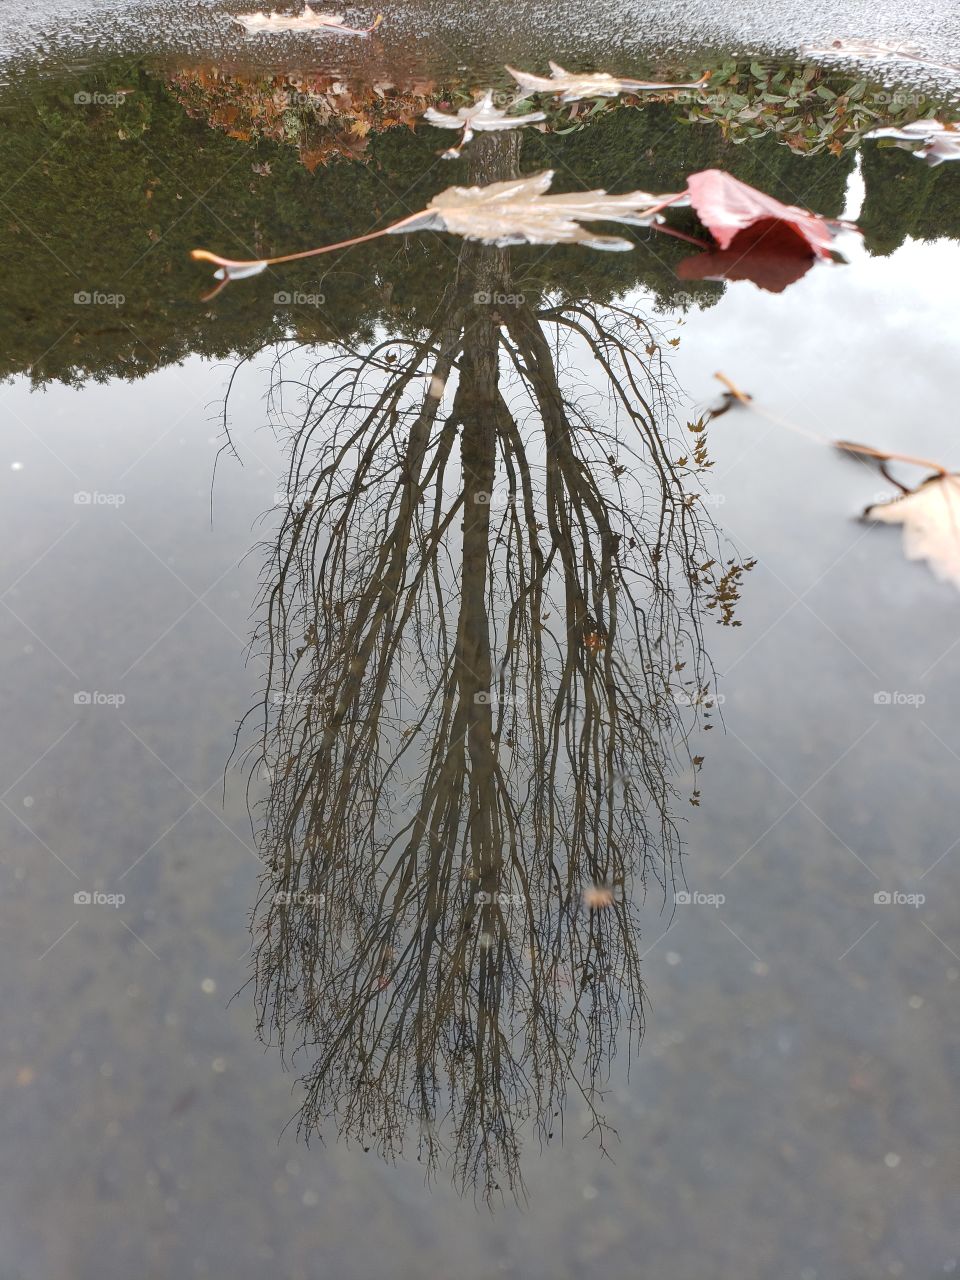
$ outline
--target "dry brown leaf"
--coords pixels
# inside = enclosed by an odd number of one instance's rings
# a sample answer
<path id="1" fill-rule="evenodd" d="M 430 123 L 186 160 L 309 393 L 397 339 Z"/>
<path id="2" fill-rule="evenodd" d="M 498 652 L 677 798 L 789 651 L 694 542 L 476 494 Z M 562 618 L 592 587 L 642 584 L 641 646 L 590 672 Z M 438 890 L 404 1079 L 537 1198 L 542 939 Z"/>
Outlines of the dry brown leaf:
<path id="1" fill-rule="evenodd" d="M 903 528 L 903 549 L 907 559 L 912 561 L 925 560 L 938 580 L 949 582 L 960 589 L 960 475 L 947 473 L 930 477 L 914 491 L 891 501 L 867 507 L 864 518 L 888 524 L 901 524 Z"/>
<path id="2" fill-rule="evenodd" d="M 685 194 L 657 195 L 641 192 L 612 196 L 602 190 L 546 195 L 554 175 L 549 170 L 539 174 L 480 187 L 451 187 L 434 198 L 424 212 L 389 229 L 392 234 L 421 229 L 443 230 L 470 239 L 503 246 L 524 243 L 545 244 L 574 243 L 605 250 L 629 250 L 632 242 L 620 237 L 600 235 L 581 227 L 580 222 L 610 221 L 639 226 L 651 225 L 663 206 L 685 202 Z"/>
<path id="3" fill-rule="evenodd" d="M 571 73 L 550 60 L 551 77 L 543 77 L 520 71 L 508 65 L 506 69 L 526 93 L 547 93 L 561 95 L 562 102 L 573 102 L 587 98 L 614 97 L 621 94 L 648 91 L 684 89 L 695 90 L 704 88 L 709 78 L 709 72 L 695 83 L 662 83 L 615 77 L 606 73 Z"/>

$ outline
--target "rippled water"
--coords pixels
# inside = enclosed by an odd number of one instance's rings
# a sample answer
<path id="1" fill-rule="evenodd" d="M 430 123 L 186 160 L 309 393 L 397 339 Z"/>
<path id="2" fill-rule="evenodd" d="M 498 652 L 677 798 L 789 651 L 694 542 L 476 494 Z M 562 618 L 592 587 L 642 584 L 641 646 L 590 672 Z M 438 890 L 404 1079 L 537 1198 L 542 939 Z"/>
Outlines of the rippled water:
<path id="1" fill-rule="evenodd" d="M 367 45 L 277 43 L 255 56 L 212 5 L 130 7 L 119 3 L 0 11 L 7 84 L 0 99 L 3 571 L 2 892 L 3 1277 L 515 1276 L 650 1275 L 706 1280 L 951 1275 L 957 1270 L 957 935 L 958 593 L 901 555 L 899 531 L 858 521 L 862 508 L 895 492 L 886 478 L 829 448 L 840 437 L 957 466 L 954 402 L 960 268 L 956 165 L 930 169 L 896 148 L 795 154 L 771 135 L 733 146 L 715 124 L 679 124 L 673 102 L 609 112 L 570 134 L 524 134 L 521 169 L 555 168 L 558 188 L 675 190 L 691 170 L 720 165 L 783 200 L 858 219 L 865 236 L 845 266 L 820 264 L 783 292 L 676 278 L 690 245 L 642 231 L 629 255 L 566 247 L 462 252 L 452 237 L 406 236 L 240 283 L 200 304 L 210 271 L 186 257 L 193 246 L 239 255 L 288 252 L 364 232 L 411 212 L 470 170 L 438 159 L 439 132 L 373 128 L 361 155 L 328 159 L 324 130 L 262 134 L 278 71 L 343 75 L 356 103 L 372 80 L 455 97 L 515 58 L 541 69 L 547 58 L 684 76 L 754 51 L 771 70 L 782 51 L 836 37 L 913 40 L 935 62 L 957 60 L 953 16 L 860 5 L 746 14 L 652 6 L 639 15 L 519 4 L 499 13 L 407 5 Z M 640 1045 L 624 1018 L 603 1043 L 596 1079 L 611 1130 L 601 1150 L 572 1072 L 497 1113 L 486 1076 L 487 1123 L 454 1106 L 451 1130 L 516 1139 L 526 1200 L 505 1176 L 489 1213 L 476 1186 L 442 1162 L 425 1181 L 430 1124 L 406 1091 L 400 1121 L 348 1142 L 329 1121 L 308 1147 L 296 1134 L 302 1083 L 352 1009 L 347 968 L 324 1000 L 303 974 L 336 941 L 341 964 L 370 941 L 368 815 L 379 839 L 394 819 L 372 801 L 372 752 L 332 757 L 298 717 L 348 680 L 371 609 L 357 606 L 393 510 L 389 477 L 359 489 L 349 453 L 332 474 L 358 502 L 343 534 L 353 567 L 331 591 L 320 553 L 338 539 L 305 504 L 304 478 L 327 462 L 335 412 L 303 401 L 331 360 L 384 343 L 372 386 L 397 376 L 422 336 L 460 314 L 510 361 L 524 334 L 491 326 L 471 278 L 538 308 L 550 348 L 537 369 L 558 372 L 608 503 L 615 500 L 606 436 L 615 416 L 608 372 L 545 311 L 565 305 L 628 318 L 621 337 L 657 375 L 643 386 L 655 432 L 627 469 L 623 513 L 653 546 L 661 511 L 682 511 L 648 462 L 662 437 L 671 466 L 697 446 L 686 425 L 719 404 L 718 369 L 755 398 L 706 425 L 711 468 L 688 483 L 702 495 L 689 528 L 663 552 L 672 580 L 651 589 L 641 653 L 619 648 L 607 614 L 571 630 L 557 623 L 605 542 L 591 523 L 583 540 L 523 522 L 507 548 L 484 526 L 486 503 L 463 503 L 402 635 L 396 678 L 353 706 L 359 726 L 380 712 L 378 747 L 446 743 L 476 781 L 464 790 L 434 770 L 435 794 L 466 805 L 456 836 L 491 885 L 496 854 L 522 836 L 538 925 L 529 932 L 507 902 L 500 927 L 537 983 L 537 1001 L 502 1012 L 503 1046 L 520 1057 L 524 1029 L 558 1021 L 601 966 L 578 895 L 603 870 L 636 913 L 619 936 L 645 987 Z M 555 665 L 517 668 L 522 700 L 492 745 L 470 683 L 485 674 L 478 636 L 489 637 L 494 671 L 529 662 L 545 635 L 583 667 L 622 654 L 621 712 L 638 697 L 649 737 L 618 740 L 643 787 L 566 756 L 544 792 L 544 766 L 555 760 L 530 710 L 558 678 Z M 456 968 L 447 957 L 426 983 L 392 968 L 404 948 L 459 918 L 429 894 L 466 892 L 422 856 L 392 942 L 364 978 L 424 1002 Z M 684 542 L 742 565 L 733 628 L 689 598 Z M 505 643 L 512 574 L 538 544 L 554 549 L 538 626 Z M 273 909 L 285 852 L 329 850 L 322 911 Z M 955 82 L 905 65 L 868 72 L 870 94 L 925 92 L 941 109 Z M 464 736 L 416 710 L 452 671 L 465 704 Z M 288 1029 L 301 1014 L 314 1041 L 287 1063 L 258 1037 L 258 1012 Z M 552 970 L 537 960 L 567 918 L 588 959 Z M 534 413 L 522 472 L 542 497 L 549 457 Z M 605 783 L 628 820 L 575 834 Z M 655 873 L 674 846 L 662 814 L 679 823 L 685 878 L 661 891 Z M 405 401 L 369 465 L 407 457 Z M 479 570 L 463 545 L 484 532 L 493 590 L 471 599 Z M 482 388 L 483 342 L 464 338 L 458 379 Z M 480 1038 L 479 1000 L 464 991 L 450 1026 Z M 498 948 L 472 931 L 476 973 L 497 973 Z M 568 913 L 557 913 L 550 860 L 573 879 Z M 396 785 L 395 812 L 417 812 L 424 789 Z M 258 1005 L 249 977 L 277 979 L 276 1002 Z M 582 703 L 561 704 L 562 740 L 582 723 Z M 534 821 L 538 795 L 560 821 L 546 839 Z M 289 925 L 295 961 L 262 948 Z M 384 1134 L 408 1126 L 397 1161 L 384 1157 Z M 336 1075 L 326 1077 L 355 1099 L 364 1070 Z M 457 443 L 438 503 L 458 493 Z M 542 1146 L 533 1120 L 542 1112 L 557 1132 Z M 495 826 L 467 837 L 470 812 Z M 685 681 L 703 669 L 710 699 Z M 488 424 L 472 400 L 457 412 Z"/>

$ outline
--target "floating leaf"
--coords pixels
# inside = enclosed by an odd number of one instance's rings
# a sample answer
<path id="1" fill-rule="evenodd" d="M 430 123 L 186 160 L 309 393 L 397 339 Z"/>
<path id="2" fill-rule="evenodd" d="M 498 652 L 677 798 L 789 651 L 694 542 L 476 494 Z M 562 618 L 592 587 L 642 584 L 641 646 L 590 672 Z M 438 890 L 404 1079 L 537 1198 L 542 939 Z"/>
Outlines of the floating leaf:
<path id="1" fill-rule="evenodd" d="M 830 220 L 795 206 L 786 205 L 720 170 L 712 169 L 693 174 L 687 182 L 690 202 L 717 242 L 718 248 L 683 260 L 675 268 L 680 279 L 749 280 L 770 292 L 780 292 L 805 274 L 816 258 L 839 257 L 833 245 L 837 234 L 853 224 Z"/>
<path id="2" fill-rule="evenodd" d="M 618 78 L 606 73 L 573 73 L 567 71 L 554 62 L 550 61 L 551 77 L 544 77 L 524 72 L 507 65 L 506 70 L 527 93 L 534 92 L 561 95 L 561 102 L 573 102 L 587 98 L 613 97 L 626 93 L 663 90 L 699 90 L 705 87 L 711 75 L 708 71 L 699 81 L 692 83 L 664 83 Z"/>
<path id="3" fill-rule="evenodd" d="M 960 476 L 948 473 L 930 476 L 916 490 L 887 502 L 870 506 L 864 511 L 864 518 L 888 524 L 901 524 L 903 528 L 903 547 L 907 560 L 925 560 L 938 580 L 950 582 L 960 590 Z"/>
<path id="4" fill-rule="evenodd" d="M 306 32 L 329 31 L 340 34 L 367 35 L 377 29 L 383 19 L 383 14 L 378 14 L 371 26 L 362 30 L 345 26 L 344 16 L 319 13 L 305 3 L 303 12 L 299 15 L 279 13 L 274 11 L 269 14 L 259 13 L 237 15 L 235 21 L 241 25 L 248 34 L 267 32 Z"/>
<path id="5" fill-rule="evenodd" d="M 444 158 L 452 159 L 460 156 L 462 149 L 473 137 L 475 132 L 498 131 L 519 127 L 546 120 L 544 112 L 534 112 L 523 115 L 508 116 L 506 110 L 494 107 L 492 91 L 488 91 L 470 107 L 461 107 L 455 115 L 448 114 L 431 107 L 424 114 L 424 119 L 437 127 L 462 130 L 462 137 L 457 145 L 444 153 Z"/>
<path id="6" fill-rule="evenodd" d="M 928 59 L 916 46 L 901 42 L 896 44 L 881 42 L 836 39 L 831 45 L 823 47 L 806 46 L 801 50 L 806 56 L 817 57 L 844 57 L 875 60 L 880 59 L 895 61 L 911 61 L 920 63 L 928 67 L 954 71 L 960 69 L 955 64 L 947 64 Z"/>
<path id="7" fill-rule="evenodd" d="M 914 121 L 899 127 L 880 127 L 862 135 L 869 139 L 894 139 L 898 145 L 903 144 L 904 149 L 908 149 L 932 167 L 949 160 L 960 160 L 960 128 L 955 124 L 932 119 L 924 119 Z"/>
<path id="8" fill-rule="evenodd" d="M 640 192 L 612 196 L 601 190 L 546 196 L 554 175 L 550 170 L 533 176 L 472 188 L 452 187 L 435 197 L 423 213 L 387 229 L 393 234 L 419 229 L 444 230 L 467 238 L 501 246 L 524 243 L 547 244 L 574 243 L 605 250 L 627 250 L 633 247 L 630 241 L 588 231 L 578 224 L 593 221 L 613 221 L 630 225 L 650 226 L 665 206 L 685 202 L 684 194 L 656 195 Z"/>
<path id="9" fill-rule="evenodd" d="M 217 264 L 218 268 L 214 273 L 214 278 L 221 282 L 215 289 L 203 296 L 202 301 L 208 301 L 222 291 L 230 281 L 243 279 L 257 275 L 264 271 L 268 265 L 268 261 L 239 261 L 226 259 L 202 249 L 192 250 L 191 257 L 197 260 L 209 261 Z"/>
<path id="10" fill-rule="evenodd" d="M 739 248 L 738 237 L 760 224 L 764 225 L 769 233 L 775 224 L 781 224 L 787 233 L 807 247 L 807 253 L 823 258 L 834 257 L 834 241 L 839 231 L 851 225 L 828 219 L 799 207 L 786 205 L 721 170 L 711 169 L 692 174 L 688 180 L 690 202 L 700 219 L 711 232 L 722 250 Z M 756 237 L 752 234 L 745 242 L 747 246 L 756 244 Z"/>
<path id="11" fill-rule="evenodd" d="M 497 245 L 574 243 L 605 250 L 631 250 L 631 241 L 587 231 L 580 222 L 611 221 L 638 226 L 656 226 L 663 208 L 688 203 L 686 193 L 655 195 L 639 191 L 612 197 L 602 190 L 546 196 L 554 172 L 547 171 L 533 176 L 471 188 L 452 187 L 436 196 L 425 209 L 379 230 L 333 244 L 263 260 L 243 261 L 228 259 L 199 248 L 190 252 L 193 259 L 216 263 L 219 287 L 203 299 L 213 297 L 231 280 L 257 274 L 269 266 L 298 261 L 370 241 L 388 234 L 403 234 L 418 230 L 446 231 L 473 240 Z"/>

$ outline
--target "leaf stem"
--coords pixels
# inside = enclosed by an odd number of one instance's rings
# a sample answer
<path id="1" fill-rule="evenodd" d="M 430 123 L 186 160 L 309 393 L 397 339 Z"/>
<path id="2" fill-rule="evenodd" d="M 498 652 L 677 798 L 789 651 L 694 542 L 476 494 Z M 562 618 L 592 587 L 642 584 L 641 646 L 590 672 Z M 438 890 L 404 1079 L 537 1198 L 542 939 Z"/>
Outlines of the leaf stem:
<path id="1" fill-rule="evenodd" d="M 693 236 L 664 224 L 650 223 L 652 228 L 660 232 L 677 238 L 692 244 L 706 250 L 710 250 L 713 246 L 699 237 Z"/>
<path id="2" fill-rule="evenodd" d="M 240 260 L 226 259 L 202 249 L 191 250 L 191 257 L 197 260 L 210 261 L 225 268 L 253 266 L 261 263 L 265 266 L 277 265 L 305 259 L 373 240 L 392 232 L 424 215 L 421 211 L 379 230 L 333 244 L 321 246 L 313 249 L 266 259 Z"/>
<path id="3" fill-rule="evenodd" d="M 845 441 L 835 441 L 835 447 L 842 451 L 854 454 L 863 454 L 884 461 L 895 461 L 930 469 L 942 476 L 949 475 L 948 469 L 936 462 L 910 455 L 878 450 L 866 445 Z"/>

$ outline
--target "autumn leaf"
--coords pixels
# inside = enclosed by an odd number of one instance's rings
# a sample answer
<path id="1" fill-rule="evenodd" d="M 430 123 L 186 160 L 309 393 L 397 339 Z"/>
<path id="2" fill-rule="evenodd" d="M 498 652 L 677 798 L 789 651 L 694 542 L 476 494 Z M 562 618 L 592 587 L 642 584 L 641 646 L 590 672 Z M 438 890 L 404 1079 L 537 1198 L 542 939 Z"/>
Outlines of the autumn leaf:
<path id="1" fill-rule="evenodd" d="M 424 114 L 424 119 L 438 128 L 462 130 L 462 137 L 456 146 L 443 153 L 443 158 L 452 159 L 459 158 L 463 147 L 471 140 L 476 132 L 497 131 L 506 130 L 546 120 L 544 112 L 534 112 L 523 115 L 508 116 L 506 110 L 494 107 L 492 91 L 488 91 L 470 107 L 461 107 L 454 116 L 431 107 Z"/>
<path id="2" fill-rule="evenodd" d="M 689 201 L 702 222 L 710 231 L 721 250 L 737 248 L 737 237 L 761 224 L 780 224 L 816 257 L 829 258 L 834 254 L 834 241 L 839 230 L 850 225 L 826 218 L 796 206 L 786 205 L 721 170 L 711 169 L 692 174 L 688 180 Z"/>
<path id="3" fill-rule="evenodd" d="M 610 221 L 639 226 L 651 226 L 662 207 L 683 202 L 683 193 L 662 196 L 639 192 L 612 196 L 601 190 L 552 195 L 546 195 L 554 176 L 552 171 L 480 187 L 451 187 L 433 199 L 423 213 L 387 229 L 393 234 L 418 229 L 444 230 L 468 239 L 504 246 L 523 243 L 545 244 L 574 243 L 605 250 L 629 250 L 632 243 L 624 238 L 601 235 L 582 228 L 581 222 Z"/>
<path id="4" fill-rule="evenodd" d="M 695 83 L 662 83 L 619 78 L 606 73 L 570 73 L 554 62 L 550 61 L 551 77 L 542 77 L 518 70 L 508 65 L 505 68 L 525 92 L 546 93 L 560 95 L 561 102 L 573 102 L 587 98 L 613 97 L 626 93 L 649 91 L 683 89 L 693 90 L 704 89 L 709 79 L 709 72 Z"/>
<path id="5" fill-rule="evenodd" d="M 205 302 L 213 299 L 232 281 L 248 278 L 262 273 L 268 265 L 268 261 L 243 261 L 229 260 L 197 248 L 190 253 L 194 260 L 214 262 L 218 267 L 213 277 L 219 282 L 217 286 L 202 296 L 200 300 Z"/>
<path id="6" fill-rule="evenodd" d="M 801 51 L 807 56 L 846 56 L 875 59 L 888 58 L 903 58 L 912 60 L 921 56 L 917 46 L 901 43 L 895 43 L 837 39 L 827 46 L 804 45 Z"/>
<path id="7" fill-rule="evenodd" d="M 382 14 L 378 14 L 371 26 L 364 29 L 345 27 L 343 15 L 321 14 L 306 4 L 303 11 L 300 15 L 278 13 L 274 11 L 269 14 L 258 13 L 237 15 L 235 21 L 242 26 L 248 34 L 267 32 L 306 32 L 329 31 L 340 34 L 367 35 L 377 29 L 383 19 Z"/>
<path id="8" fill-rule="evenodd" d="M 787 205 L 720 170 L 712 169 L 693 174 L 688 180 L 690 203 L 716 240 L 718 248 L 682 260 L 676 268 L 679 279 L 750 280 L 767 291 L 780 292 L 807 272 L 816 258 L 840 258 L 833 244 L 840 231 L 854 229 L 851 224 L 826 218 L 796 206 Z"/>
<path id="9" fill-rule="evenodd" d="M 954 124 L 933 119 L 924 119 L 911 122 L 900 127 L 883 127 L 872 130 L 862 135 L 868 139 L 894 139 L 896 145 L 909 150 L 932 167 L 949 160 L 960 160 L 960 129 Z"/>
<path id="10" fill-rule="evenodd" d="M 807 57 L 843 57 L 875 60 L 908 61 L 920 63 L 927 67 L 952 71 L 960 70 L 956 64 L 948 64 L 932 60 L 926 57 L 917 46 L 909 44 L 836 39 L 828 46 L 804 46 L 801 51 Z"/>
<path id="11" fill-rule="evenodd" d="M 939 580 L 949 582 L 960 589 L 960 476 L 948 472 L 929 477 L 915 490 L 890 501 L 870 506 L 864 512 L 864 519 L 903 526 L 903 551 L 909 561 L 924 560 Z"/>
<path id="12" fill-rule="evenodd" d="M 192 259 L 215 263 L 218 287 L 202 300 L 209 300 L 230 281 L 256 275 L 270 266 L 301 260 L 373 240 L 387 234 L 405 234 L 418 230 L 445 231 L 472 240 L 496 245 L 573 243 L 604 250 L 631 250 L 631 241 L 586 230 L 580 222 L 609 221 L 638 226 L 654 226 L 662 208 L 687 202 L 685 193 L 662 195 L 636 192 L 612 196 L 601 190 L 546 196 L 554 175 L 551 170 L 539 174 L 480 187 L 451 187 L 434 198 L 426 209 L 379 230 L 330 245 L 263 260 L 231 260 L 198 248 L 191 252 Z"/>

